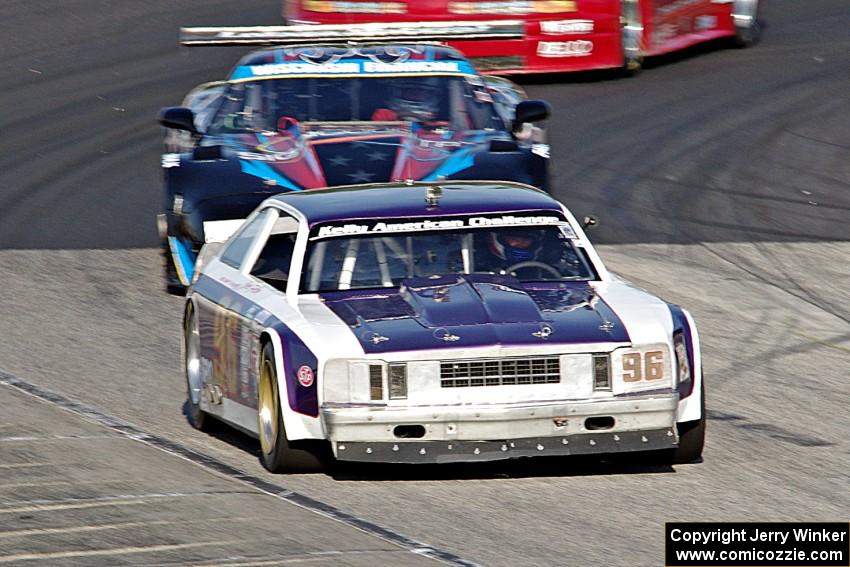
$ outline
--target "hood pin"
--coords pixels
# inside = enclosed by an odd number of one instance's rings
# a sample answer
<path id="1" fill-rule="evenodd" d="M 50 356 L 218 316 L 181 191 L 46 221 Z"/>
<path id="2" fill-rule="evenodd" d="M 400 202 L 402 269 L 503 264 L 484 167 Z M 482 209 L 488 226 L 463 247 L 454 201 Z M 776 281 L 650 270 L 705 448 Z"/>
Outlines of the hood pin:
<path id="1" fill-rule="evenodd" d="M 542 325 L 538 331 L 532 333 L 532 335 L 541 339 L 547 339 L 553 332 L 552 326 L 547 325 Z"/>

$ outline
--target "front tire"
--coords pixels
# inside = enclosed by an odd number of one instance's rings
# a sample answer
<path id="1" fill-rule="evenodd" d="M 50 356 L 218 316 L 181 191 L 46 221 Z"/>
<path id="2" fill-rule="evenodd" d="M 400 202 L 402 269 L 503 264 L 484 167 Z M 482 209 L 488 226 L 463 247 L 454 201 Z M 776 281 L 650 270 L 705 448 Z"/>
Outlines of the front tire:
<path id="1" fill-rule="evenodd" d="M 257 406 L 261 461 L 264 467 L 272 473 L 282 473 L 315 472 L 321 469 L 321 462 L 312 452 L 299 448 L 295 448 L 287 438 L 282 415 L 273 345 L 268 342 L 262 350 L 258 383 L 258 402 Z"/>
<path id="2" fill-rule="evenodd" d="M 699 420 L 681 423 L 677 424 L 679 439 L 679 446 L 674 450 L 673 459 L 673 464 L 682 464 L 695 462 L 700 460 L 703 452 L 705 436 L 706 426 L 705 393 L 704 382 L 701 380 L 701 417 Z"/>

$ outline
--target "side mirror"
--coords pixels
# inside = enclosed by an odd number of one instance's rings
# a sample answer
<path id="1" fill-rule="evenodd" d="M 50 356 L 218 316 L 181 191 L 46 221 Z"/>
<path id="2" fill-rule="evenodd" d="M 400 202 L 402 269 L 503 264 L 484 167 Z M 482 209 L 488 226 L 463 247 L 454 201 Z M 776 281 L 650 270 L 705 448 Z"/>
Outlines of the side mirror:
<path id="1" fill-rule="evenodd" d="M 166 128 L 189 131 L 194 134 L 199 133 L 194 122 L 194 114 L 191 109 L 183 107 L 168 107 L 161 110 L 159 117 L 159 123 Z"/>
<path id="2" fill-rule="evenodd" d="M 524 100 L 517 104 L 515 110 L 515 117 L 513 123 L 513 129 L 515 132 L 521 129 L 523 124 L 538 122 L 547 119 L 551 113 L 551 107 L 547 102 L 540 100 Z"/>
<path id="3" fill-rule="evenodd" d="M 597 226 L 599 221 L 596 217 L 592 216 L 585 216 L 582 221 L 582 228 L 585 229 L 591 228 Z"/>

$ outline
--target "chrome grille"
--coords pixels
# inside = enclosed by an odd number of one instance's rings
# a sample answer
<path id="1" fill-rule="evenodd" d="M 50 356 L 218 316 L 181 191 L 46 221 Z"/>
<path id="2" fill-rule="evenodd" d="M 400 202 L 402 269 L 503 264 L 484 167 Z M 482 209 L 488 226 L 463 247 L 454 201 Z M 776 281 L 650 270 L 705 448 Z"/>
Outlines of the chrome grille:
<path id="1" fill-rule="evenodd" d="M 440 366 L 441 386 L 445 388 L 511 385 L 526 385 L 560 383 L 560 366 L 559 357 L 550 357 L 485 359 L 452 361 L 442 361 Z"/>

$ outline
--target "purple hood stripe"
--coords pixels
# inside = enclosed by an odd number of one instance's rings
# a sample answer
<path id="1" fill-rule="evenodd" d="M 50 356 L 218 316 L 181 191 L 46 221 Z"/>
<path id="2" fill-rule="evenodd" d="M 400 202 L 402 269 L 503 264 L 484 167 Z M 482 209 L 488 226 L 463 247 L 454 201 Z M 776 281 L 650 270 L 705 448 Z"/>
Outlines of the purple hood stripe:
<path id="1" fill-rule="evenodd" d="M 586 282 L 521 283 L 511 276 L 473 275 L 451 275 L 438 278 L 413 278 L 406 280 L 398 290 L 374 290 L 326 293 L 321 296 L 326 305 L 350 327 L 367 353 L 499 345 L 524 345 L 629 342 L 629 336 L 621 320 Z"/>

